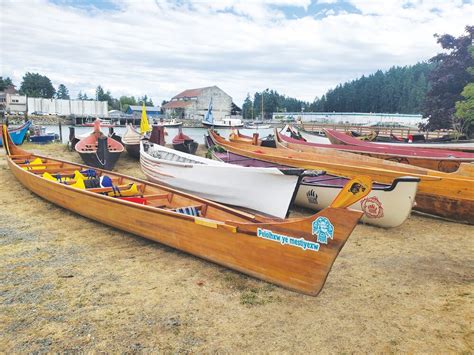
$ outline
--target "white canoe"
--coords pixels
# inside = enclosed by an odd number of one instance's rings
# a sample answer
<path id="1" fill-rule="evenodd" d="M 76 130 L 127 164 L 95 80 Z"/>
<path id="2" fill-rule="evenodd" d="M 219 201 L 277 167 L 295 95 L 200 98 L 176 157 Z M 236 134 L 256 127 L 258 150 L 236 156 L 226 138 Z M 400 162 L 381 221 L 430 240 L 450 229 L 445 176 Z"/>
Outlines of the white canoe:
<path id="1" fill-rule="evenodd" d="M 151 143 L 142 143 L 140 150 L 140 160 L 141 168 L 149 181 L 163 183 L 176 188 L 218 202 L 248 208 L 281 218 L 285 218 L 297 186 L 298 176 L 292 175 L 286 175 L 276 168 L 249 168 L 225 163 L 188 154 Z"/>
<path id="2" fill-rule="evenodd" d="M 420 179 L 413 177 L 403 177 L 394 180 L 391 185 L 374 183 L 371 191 L 368 196 L 359 202 L 350 206 L 351 209 L 364 211 L 364 215 L 361 220 L 362 222 L 380 227 L 389 228 L 397 227 L 405 221 L 411 213 L 414 203 L 418 185 Z M 317 211 L 328 207 L 334 198 L 349 179 L 329 174 L 322 173 L 317 176 L 309 177 L 304 177 L 300 183 L 294 203 L 299 206 L 312 209 Z M 213 156 L 217 159 L 224 162 L 241 166 L 248 166 L 275 167 L 283 169 L 288 167 L 251 158 L 241 156 L 237 154 L 228 152 L 213 152 Z M 207 137 L 205 141 L 209 141 Z"/>
<path id="3" fill-rule="evenodd" d="M 386 228 L 392 228 L 401 225 L 409 216 L 413 207 L 419 179 L 411 177 L 404 177 L 393 180 L 392 185 L 386 185 L 374 184 L 372 190 L 367 197 L 349 207 L 352 209 L 363 211 L 364 215 L 361 220 L 364 223 Z M 324 178 L 314 182 L 309 182 L 310 178 L 304 179 L 300 184 L 294 204 L 304 207 L 319 211 L 329 206 L 335 197 L 341 190 L 341 184 L 335 180 L 342 178 L 329 175 L 325 182 Z"/>

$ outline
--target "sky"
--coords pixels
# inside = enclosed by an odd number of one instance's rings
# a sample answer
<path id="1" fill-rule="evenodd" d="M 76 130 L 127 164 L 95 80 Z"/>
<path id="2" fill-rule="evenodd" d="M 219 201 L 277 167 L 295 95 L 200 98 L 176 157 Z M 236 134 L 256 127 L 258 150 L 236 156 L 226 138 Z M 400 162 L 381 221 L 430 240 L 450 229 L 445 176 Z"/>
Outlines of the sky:
<path id="1" fill-rule="evenodd" d="M 311 102 L 338 84 L 396 65 L 403 66 L 427 60 L 442 50 L 432 35 L 448 33 L 456 36 L 463 35 L 465 25 L 474 25 L 474 1 L 459 0 L 174 0 L 0 0 L 0 75 L 11 77 L 18 88 L 25 72 L 37 72 L 50 78 L 56 88 L 61 83 L 65 84 L 74 98 L 80 90 L 93 98 L 98 85 L 111 92 L 114 97 L 147 94 L 158 104 L 186 89 L 216 85 L 232 96 L 235 103 L 240 106 L 247 95 L 270 88 L 288 96 Z"/>

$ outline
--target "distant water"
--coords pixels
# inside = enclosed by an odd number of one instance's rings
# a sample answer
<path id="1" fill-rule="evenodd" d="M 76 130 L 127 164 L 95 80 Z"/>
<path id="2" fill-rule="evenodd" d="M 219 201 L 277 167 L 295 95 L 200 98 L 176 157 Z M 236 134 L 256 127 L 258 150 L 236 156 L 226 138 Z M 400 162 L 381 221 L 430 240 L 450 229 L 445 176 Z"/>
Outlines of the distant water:
<path id="1" fill-rule="evenodd" d="M 207 128 L 191 128 L 183 127 L 182 132 L 190 137 L 200 144 L 204 144 L 204 136 L 207 132 Z M 258 131 L 260 137 L 265 137 L 273 133 L 273 128 L 267 129 L 238 129 L 242 134 L 251 136 Z M 171 143 L 172 139 L 178 134 L 178 128 L 165 128 L 168 134 L 165 138 L 166 143 Z M 82 135 L 89 132 L 92 132 L 93 127 L 75 127 L 76 136 Z M 69 138 L 69 126 L 63 124 L 62 129 L 62 138 L 63 143 L 67 143 Z M 59 125 L 52 125 L 50 126 L 46 126 L 46 132 L 51 132 L 59 135 Z M 216 130 L 224 137 L 227 138 L 232 130 L 225 128 L 220 128 Z M 126 129 L 125 127 L 114 127 L 114 132 L 121 136 L 122 136 Z M 108 135 L 108 128 L 102 128 L 103 133 Z"/>

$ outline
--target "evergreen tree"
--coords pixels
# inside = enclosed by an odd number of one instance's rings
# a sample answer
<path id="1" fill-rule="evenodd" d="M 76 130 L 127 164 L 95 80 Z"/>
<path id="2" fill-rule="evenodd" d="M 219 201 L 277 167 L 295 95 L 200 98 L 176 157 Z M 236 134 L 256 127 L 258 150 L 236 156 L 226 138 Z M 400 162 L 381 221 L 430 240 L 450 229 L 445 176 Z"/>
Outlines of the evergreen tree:
<path id="1" fill-rule="evenodd" d="M 70 99 L 69 92 L 65 85 L 64 84 L 60 84 L 57 91 L 56 96 L 57 99 Z"/>
<path id="2" fill-rule="evenodd" d="M 380 70 L 368 76 L 363 76 L 355 80 L 338 85 L 333 89 L 328 90 L 321 98 L 316 98 L 307 110 L 315 112 L 373 112 L 396 113 L 420 113 L 425 95 L 428 89 L 428 85 L 426 77 L 434 67 L 434 64 L 423 63 L 419 63 L 413 66 L 401 67 L 393 67 L 384 73 Z"/>
<path id="3" fill-rule="evenodd" d="M 250 97 L 250 94 L 247 94 L 247 96 L 242 106 L 242 114 L 244 119 L 251 119 L 254 117 L 253 108 L 253 102 Z"/>
<path id="4" fill-rule="evenodd" d="M 154 106 L 153 102 L 151 98 L 147 98 L 149 97 L 146 95 L 145 95 L 143 97 L 139 99 L 138 104 L 141 105 L 144 103 L 146 107 L 147 106 Z"/>

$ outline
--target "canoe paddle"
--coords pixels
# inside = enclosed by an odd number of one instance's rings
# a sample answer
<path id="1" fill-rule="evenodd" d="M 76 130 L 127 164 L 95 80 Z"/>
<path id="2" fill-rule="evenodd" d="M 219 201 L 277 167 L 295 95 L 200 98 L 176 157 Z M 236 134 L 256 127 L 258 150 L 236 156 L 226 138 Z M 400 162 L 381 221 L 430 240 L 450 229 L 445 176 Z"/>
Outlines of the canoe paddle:
<path id="1" fill-rule="evenodd" d="M 353 204 L 363 198 L 369 194 L 372 188 L 372 180 L 369 176 L 361 175 L 355 177 L 348 182 L 342 189 L 333 201 L 329 207 L 336 208 L 345 208 Z"/>

